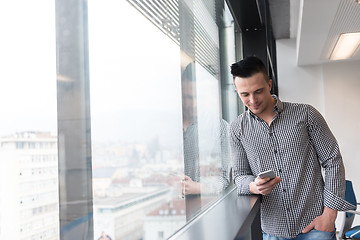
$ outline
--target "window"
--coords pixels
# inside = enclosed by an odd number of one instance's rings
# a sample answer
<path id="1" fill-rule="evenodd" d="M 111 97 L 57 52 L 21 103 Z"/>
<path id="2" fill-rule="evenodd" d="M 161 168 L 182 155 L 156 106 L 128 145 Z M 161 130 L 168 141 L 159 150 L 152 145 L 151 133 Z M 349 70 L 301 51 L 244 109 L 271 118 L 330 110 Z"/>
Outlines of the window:
<path id="1" fill-rule="evenodd" d="M 1 77 L 7 80 L 0 83 L 0 113 L 2 117 L 0 128 L 0 199 L 0 239 L 74 239 L 80 231 L 85 239 L 97 239 L 101 236 L 116 239 L 146 239 L 167 238 L 217 200 L 229 183 L 229 167 L 227 134 L 228 122 L 234 114 L 224 114 L 224 86 L 229 80 L 225 73 L 230 62 L 234 61 L 228 53 L 234 52 L 233 40 L 234 28 L 232 19 L 224 1 L 212 0 L 181 0 L 157 1 L 137 0 L 71 1 L 21 0 L 15 3 L 10 1 L 0 3 L 0 28 L 6 37 L 1 40 L 0 49 Z M 183 179 L 193 187 L 184 192 Z M 229 55 L 225 61 L 222 55 Z"/>
<path id="2" fill-rule="evenodd" d="M 225 20 L 218 21 L 218 17 L 229 13 L 223 1 L 167 1 L 161 2 L 132 0 L 126 1 L 107 0 L 103 1 L 88 0 L 91 126 L 94 216 L 94 238 L 100 237 L 103 233 L 114 239 L 166 239 L 215 201 L 229 184 L 229 164 L 228 123 L 222 116 L 221 105 L 220 52 L 222 48 L 220 40 Z M 192 191 L 184 196 L 181 181 L 185 178 L 192 186 Z"/>
<path id="3" fill-rule="evenodd" d="M 0 27 L 3 37 L 0 41 L 0 73 L 1 77 L 0 86 L 0 113 L 1 117 L 0 134 L 0 239 L 17 239 L 22 240 L 41 239 L 59 239 L 58 182 L 57 161 L 57 116 L 56 93 L 56 52 L 55 29 L 55 1 L 39 0 L 31 1 L 22 0 L 14 2 L 6 1 L 0 1 Z M 51 156 L 52 160 L 46 163 L 34 160 L 44 156 Z M 51 173 L 44 175 L 43 171 L 49 168 L 55 169 Z M 40 143 L 49 144 L 42 148 L 39 147 Z M 48 206 L 53 206 L 46 211 L 42 210 Z"/>

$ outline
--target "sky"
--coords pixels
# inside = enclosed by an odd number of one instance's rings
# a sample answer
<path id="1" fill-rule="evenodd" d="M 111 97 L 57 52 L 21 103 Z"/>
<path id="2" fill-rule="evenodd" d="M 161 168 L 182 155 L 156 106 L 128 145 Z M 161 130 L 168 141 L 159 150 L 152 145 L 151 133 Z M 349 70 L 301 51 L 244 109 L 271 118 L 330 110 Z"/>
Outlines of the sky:
<path id="1" fill-rule="evenodd" d="M 180 144 L 182 136 L 180 50 L 179 46 L 158 29 L 125 0 L 88 0 L 89 49 L 92 140 L 101 142 L 119 140 L 131 142 L 148 140 L 158 137 L 165 143 Z M 18 0 L 16 1 L 0 1 L 0 27 L 2 34 L 0 41 L 0 137 L 20 131 L 49 131 L 57 135 L 56 100 L 56 47 L 55 24 L 55 1 L 41 0 L 28 1 Z M 200 82 L 205 88 L 209 87 L 209 94 L 198 92 L 203 101 L 198 103 L 200 110 L 206 111 L 211 108 L 218 111 L 214 103 L 217 87 L 214 83 Z M 207 79 L 212 79 L 209 74 L 198 72 Z"/>
<path id="2" fill-rule="evenodd" d="M 128 111 L 136 118 L 141 116 L 134 116 L 134 112 L 147 114 L 151 111 L 163 112 L 178 118 L 181 107 L 180 76 L 180 54 L 178 46 L 169 39 L 124 0 L 88 0 L 89 15 L 89 39 L 91 102 L 91 109 L 94 127 L 94 134 L 100 132 L 101 116 L 116 116 L 111 125 L 115 124 L 117 113 Z M 0 131 L 0 137 L 19 131 L 50 131 L 56 134 L 57 123 L 56 116 L 56 47 L 55 24 L 55 8 L 54 1 L 42 0 L 29 1 L 20 0 L 16 1 L 0 1 L 0 27 L 2 34 L 0 41 L 0 114 L 1 118 Z M 162 91 L 153 91 L 160 86 Z"/>
<path id="3" fill-rule="evenodd" d="M 182 135 L 180 64 L 180 47 L 167 37 L 155 26 L 151 23 L 126 1 L 108 0 L 101 1 L 95 0 L 88 1 L 89 29 L 90 86 L 91 101 L 92 135 L 93 141 L 100 141 L 120 139 L 126 141 L 143 141 L 159 136 L 165 143 L 171 141 L 179 145 Z"/>
<path id="4" fill-rule="evenodd" d="M 0 136 L 8 135 L 17 131 L 36 130 L 56 131 L 56 66 L 55 29 L 55 14 L 54 1 L 38 0 L 31 1 L 21 0 L 15 1 L 0 1 L 0 28 L 1 32 L 0 45 L 0 123 Z"/>

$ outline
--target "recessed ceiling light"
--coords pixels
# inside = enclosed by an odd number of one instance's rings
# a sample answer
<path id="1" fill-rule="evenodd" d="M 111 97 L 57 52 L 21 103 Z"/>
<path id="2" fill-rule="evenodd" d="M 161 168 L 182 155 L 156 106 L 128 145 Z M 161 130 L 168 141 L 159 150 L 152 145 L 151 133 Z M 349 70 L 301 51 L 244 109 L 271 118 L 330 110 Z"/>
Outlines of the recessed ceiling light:
<path id="1" fill-rule="evenodd" d="M 347 59 L 353 56 L 360 44 L 360 32 L 355 32 L 357 33 L 347 33 L 341 34 L 337 41 L 337 42 L 331 54 L 330 59 L 331 60 L 336 60 Z"/>

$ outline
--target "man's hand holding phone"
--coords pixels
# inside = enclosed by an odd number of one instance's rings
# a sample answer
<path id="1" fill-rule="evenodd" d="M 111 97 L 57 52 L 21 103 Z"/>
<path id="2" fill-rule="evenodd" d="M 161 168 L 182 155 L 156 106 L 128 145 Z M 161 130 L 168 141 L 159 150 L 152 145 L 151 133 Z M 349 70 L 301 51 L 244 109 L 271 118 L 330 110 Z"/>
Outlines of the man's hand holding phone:
<path id="1" fill-rule="evenodd" d="M 276 186 L 278 184 L 281 182 L 281 178 L 276 176 L 274 172 L 271 170 L 260 173 L 258 176 L 255 180 L 255 181 L 250 183 L 249 186 L 250 192 L 254 194 L 268 195 Z"/>

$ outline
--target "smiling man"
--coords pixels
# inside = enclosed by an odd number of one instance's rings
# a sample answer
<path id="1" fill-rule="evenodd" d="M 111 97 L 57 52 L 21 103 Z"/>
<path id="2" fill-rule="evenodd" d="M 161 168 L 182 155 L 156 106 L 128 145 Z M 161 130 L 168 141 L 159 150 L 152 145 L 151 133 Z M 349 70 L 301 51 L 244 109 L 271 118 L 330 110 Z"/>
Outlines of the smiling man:
<path id="1" fill-rule="evenodd" d="M 337 211 L 349 209 L 355 207 L 343 200 L 345 191 L 345 173 L 343 163 L 338 144 L 321 114 L 311 105 L 283 102 L 276 96 L 270 93 L 272 82 L 262 61 L 256 57 L 249 57 L 232 65 L 231 70 L 236 90 L 240 98 L 248 110 L 236 118 L 231 124 L 230 130 L 231 138 L 233 176 L 238 189 L 238 194 L 260 194 L 264 196 L 261 206 L 261 222 L 263 233 L 263 239 L 279 240 L 298 239 L 311 239 L 336 240 L 335 225 Z M 257 177 L 259 173 L 268 170 L 273 170 L 278 176 L 272 179 Z M 322 167 L 325 171 L 325 182 L 321 174 Z"/>

